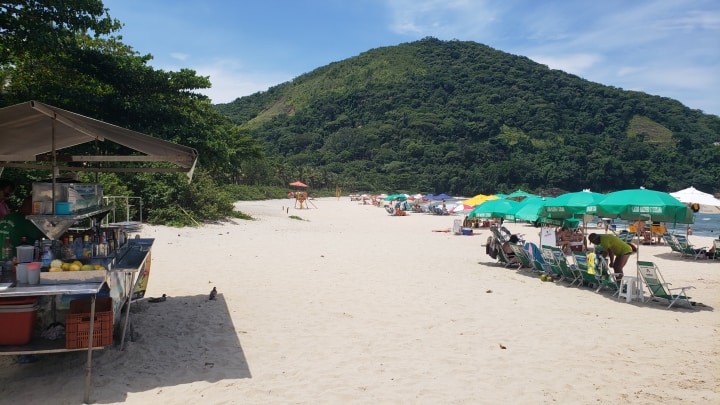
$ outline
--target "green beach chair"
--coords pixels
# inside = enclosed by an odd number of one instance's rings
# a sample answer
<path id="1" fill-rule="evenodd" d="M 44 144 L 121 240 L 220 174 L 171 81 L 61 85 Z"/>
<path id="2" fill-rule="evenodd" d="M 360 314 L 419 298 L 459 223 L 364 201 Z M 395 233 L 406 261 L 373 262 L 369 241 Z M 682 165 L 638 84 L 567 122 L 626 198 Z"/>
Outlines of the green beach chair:
<path id="1" fill-rule="evenodd" d="M 529 253 L 524 249 L 524 247 L 518 244 L 512 244 L 510 245 L 516 257 L 519 261 L 520 265 L 517 269 L 524 268 L 534 269 L 533 261 L 530 257 Z"/>
<path id="2" fill-rule="evenodd" d="M 502 249 L 501 245 L 497 251 L 497 256 L 498 262 L 504 265 L 504 267 L 516 267 L 518 270 L 522 265 L 520 260 L 516 255 L 510 256 Z"/>
<path id="3" fill-rule="evenodd" d="M 581 285 L 585 284 L 592 288 L 597 288 L 600 284 L 595 274 L 595 268 L 589 268 L 588 263 L 587 254 L 584 252 L 574 252 L 572 258 L 574 259 L 574 263 L 572 266 L 576 267 L 580 274 L 582 279 L 580 283 Z"/>
<path id="4" fill-rule="evenodd" d="M 696 288 L 692 286 L 670 288 L 671 283 L 666 283 L 660 272 L 658 267 L 652 262 L 644 261 L 637 261 L 638 271 L 649 291 L 652 297 L 666 299 L 669 303 L 668 308 L 672 307 L 677 301 L 686 301 L 691 307 L 695 305 L 688 299 L 692 298 L 686 295 L 686 290 Z"/>
<path id="5" fill-rule="evenodd" d="M 668 246 L 670 247 L 672 252 L 676 252 L 682 254 L 682 249 L 679 245 L 678 241 L 674 236 L 674 235 L 666 233 L 667 234 L 663 234 L 663 239 Z"/>
<path id="6" fill-rule="evenodd" d="M 592 261 L 589 257 L 588 260 L 593 262 L 593 266 L 595 267 L 595 275 L 599 285 L 595 292 L 599 292 L 602 290 L 608 290 L 612 292 L 612 298 L 619 293 L 619 284 L 615 274 L 608 264 L 607 260 L 601 255 L 593 252 Z"/>
<path id="7" fill-rule="evenodd" d="M 579 270 L 571 265 L 568 260 L 567 257 L 560 247 L 549 246 L 548 247 L 552 252 L 555 257 L 561 273 L 561 281 L 566 281 L 570 282 L 569 286 L 573 286 L 577 282 L 579 286 L 582 282 L 582 277 Z"/>

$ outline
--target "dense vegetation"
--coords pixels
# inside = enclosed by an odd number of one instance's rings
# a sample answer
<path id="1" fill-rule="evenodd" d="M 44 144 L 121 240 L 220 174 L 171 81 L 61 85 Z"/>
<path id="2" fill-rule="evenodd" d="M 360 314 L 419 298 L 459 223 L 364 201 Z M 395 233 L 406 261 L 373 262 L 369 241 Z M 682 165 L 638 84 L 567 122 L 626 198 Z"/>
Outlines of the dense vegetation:
<path id="1" fill-rule="evenodd" d="M 120 23 L 109 17 L 100 0 L 79 0 L 70 2 L 41 1 L 17 2 L 0 2 L 0 81 L 4 84 L 0 96 L 0 107 L 35 100 L 194 148 L 199 152 L 199 165 L 191 185 L 182 174 L 152 173 L 106 174 L 97 179 L 105 186 L 105 194 L 139 196 L 143 198 L 146 219 L 156 223 L 193 224 L 197 221 L 214 220 L 233 215 L 233 202 L 237 196 L 220 186 L 232 182 L 237 175 L 241 162 L 250 158 L 263 158 L 260 145 L 215 109 L 209 99 L 195 92 L 211 86 L 208 77 L 198 77 L 194 71 L 185 69 L 175 72 L 158 71 L 147 65 L 151 55 L 140 55 L 112 34 L 120 28 Z M 19 206 L 19 198 L 27 194 L 31 182 L 48 178 L 50 173 L 7 168 L 1 175 L 13 179 L 20 187 L 14 205 Z M 125 154 L 133 152 L 108 142 L 76 146 L 71 152 L 80 155 L 91 147 L 93 154 Z M 94 176 L 84 175 L 83 181 L 95 181 Z"/>
<path id="2" fill-rule="evenodd" d="M 709 192 L 720 193 L 720 146 L 720 118 L 687 108 L 675 100 L 601 85 L 543 66 L 524 57 L 507 54 L 473 42 L 426 40 L 371 50 L 356 57 L 333 63 L 265 91 L 216 107 L 264 145 L 268 159 L 243 162 L 242 181 L 252 184 L 275 182 L 280 184 L 299 178 L 315 188 L 362 190 L 443 192 L 466 195 L 511 191 L 519 187 L 534 191 L 553 188 L 576 191 L 587 187 L 600 192 L 644 186 L 653 189 L 674 191 L 691 185 Z"/>

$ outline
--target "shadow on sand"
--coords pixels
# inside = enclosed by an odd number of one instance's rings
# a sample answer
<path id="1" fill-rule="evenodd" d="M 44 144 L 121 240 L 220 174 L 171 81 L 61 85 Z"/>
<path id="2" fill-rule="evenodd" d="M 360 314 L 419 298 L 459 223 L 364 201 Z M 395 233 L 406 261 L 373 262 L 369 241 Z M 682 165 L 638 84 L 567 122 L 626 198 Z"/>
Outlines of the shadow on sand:
<path id="1" fill-rule="evenodd" d="M 203 382 L 213 383 L 226 379 L 252 378 L 238 335 L 246 332 L 236 330 L 222 294 L 218 294 L 215 300 L 208 300 L 208 295 L 169 297 L 164 301 L 157 303 L 141 301 L 131 305 L 131 318 L 133 325 L 133 339 L 126 337 L 125 350 L 121 351 L 117 339 L 114 346 L 94 352 L 90 396 L 90 403 L 109 403 L 126 402 L 130 393 L 156 390 L 161 393 L 163 387 Z M 47 393 L 50 385 L 54 394 L 51 403 L 68 404 L 81 403 L 83 398 L 87 355 L 85 351 L 38 355 L 33 362 L 24 364 L 15 358 L 4 358 L 0 373 L 0 396 L 13 399 L 14 403 L 47 403 L 50 398 L 42 398 L 41 393 Z M 32 389 L 37 386 L 43 386 L 39 393 Z"/>

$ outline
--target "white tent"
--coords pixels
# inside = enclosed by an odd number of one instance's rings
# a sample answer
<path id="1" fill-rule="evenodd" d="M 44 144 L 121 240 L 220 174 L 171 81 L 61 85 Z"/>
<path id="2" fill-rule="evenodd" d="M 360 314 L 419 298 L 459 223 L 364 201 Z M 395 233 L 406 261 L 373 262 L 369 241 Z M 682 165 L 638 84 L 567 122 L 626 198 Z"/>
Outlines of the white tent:
<path id="1" fill-rule="evenodd" d="M 669 194 L 676 198 L 680 201 L 687 204 L 696 204 L 716 207 L 720 207 L 720 199 L 715 198 L 712 194 L 706 193 L 698 190 L 691 186 L 691 187 L 675 192 Z"/>
<path id="2" fill-rule="evenodd" d="M 36 101 L 30 101 L 0 109 L 0 174 L 3 167 L 13 167 L 42 169 L 52 167 L 54 172 L 58 170 L 122 172 L 163 171 L 177 171 L 186 173 L 191 179 L 197 160 L 197 153 L 195 149 L 170 142 L 68 111 Z M 139 154 L 122 156 L 59 156 L 57 150 L 93 141 L 108 141 L 125 146 L 139 152 Z M 155 168 L 119 166 L 111 167 L 116 162 L 169 162 L 175 164 L 174 168 Z M 103 162 L 103 168 L 92 167 L 86 163 Z M 80 166 L 68 166 L 67 162 L 85 162 Z"/>

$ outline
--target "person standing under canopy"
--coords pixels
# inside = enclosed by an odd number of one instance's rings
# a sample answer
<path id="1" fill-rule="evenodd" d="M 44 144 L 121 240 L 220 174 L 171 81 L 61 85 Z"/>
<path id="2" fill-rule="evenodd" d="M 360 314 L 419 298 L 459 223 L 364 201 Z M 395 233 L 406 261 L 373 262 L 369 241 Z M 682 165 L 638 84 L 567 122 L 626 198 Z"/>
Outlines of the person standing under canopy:
<path id="1" fill-rule="evenodd" d="M 634 247 L 613 234 L 606 234 L 600 235 L 592 233 L 588 236 L 588 240 L 595 245 L 601 246 L 604 252 L 606 252 L 609 258 L 609 264 L 613 269 L 617 279 L 621 279 L 623 275 L 623 270 L 628 260 L 630 255 L 636 251 Z"/>

